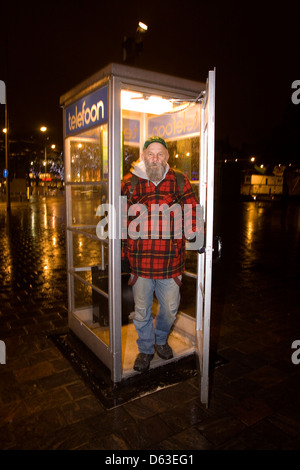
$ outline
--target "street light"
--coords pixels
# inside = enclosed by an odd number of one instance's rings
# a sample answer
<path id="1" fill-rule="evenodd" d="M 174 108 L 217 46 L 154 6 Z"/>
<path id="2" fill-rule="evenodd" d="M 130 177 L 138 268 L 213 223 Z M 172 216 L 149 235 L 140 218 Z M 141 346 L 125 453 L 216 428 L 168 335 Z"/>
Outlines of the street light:
<path id="1" fill-rule="evenodd" d="M 139 21 L 138 25 L 137 32 L 142 33 L 147 31 L 148 30 L 148 26 L 144 23 L 140 21 Z"/>
<path id="2" fill-rule="evenodd" d="M 7 98 L 7 94 L 6 85 L 4 81 L 0 80 L 0 104 L 4 104 L 5 106 L 5 129 L 4 127 L 3 132 L 5 135 L 5 163 L 6 177 L 5 175 L 6 181 L 6 191 L 7 211 L 9 212 L 11 208 L 10 205 L 10 193 L 9 170 L 9 166 L 8 143 L 8 113 Z"/>
<path id="3" fill-rule="evenodd" d="M 46 143 L 45 141 L 44 157 L 45 155 L 44 165 L 45 169 L 44 170 L 44 181 L 45 195 L 46 197 L 46 177 L 47 161 L 47 152 Z M 47 127 L 46 126 L 42 126 L 40 129 L 41 132 L 45 133 L 47 131 Z"/>
<path id="4" fill-rule="evenodd" d="M 134 63 L 137 56 L 141 54 L 143 49 L 142 35 L 148 31 L 148 26 L 140 20 L 134 36 L 132 35 L 128 37 L 124 35 L 123 42 L 123 62 L 130 63 Z"/>

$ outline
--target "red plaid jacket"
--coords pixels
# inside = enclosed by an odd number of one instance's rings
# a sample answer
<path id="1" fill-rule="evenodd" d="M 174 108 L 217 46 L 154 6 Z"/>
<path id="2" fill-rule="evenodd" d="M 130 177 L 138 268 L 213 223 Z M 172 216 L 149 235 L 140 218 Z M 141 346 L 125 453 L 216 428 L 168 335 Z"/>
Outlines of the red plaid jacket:
<path id="1" fill-rule="evenodd" d="M 132 173 L 127 174 L 122 181 L 121 190 L 123 196 L 127 196 L 127 213 L 133 211 L 131 216 L 127 217 L 128 230 L 127 238 L 122 240 L 122 259 L 128 258 L 132 274 L 143 277 L 160 279 L 177 277 L 183 273 L 185 265 L 185 236 L 187 231 L 183 226 L 184 205 L 188 204 L 188 218 L 191 222 L 189 229 L 192 238 L 196 229 L 196 206 L 198 202 L 188 178 L 184 176 L 183 194 L 177 184 L 174 171 L 170 168 L 164 179 L 156 186 L 147 179 L 139 178 L 131 197 L 130 193 Z M 163 203 L 169 207 L 176 204 L 177 209 L 173 212 L 165 213 L 157 210 L 158 204 L 161 208 Z M 131 222 L 137 229 L 134 236 L 130 236 Z M 137 204 L 142 204 L 148 211 L 139 211 Z M 182 208 L 180 220 L 176 214 L 180 214 Z"/>

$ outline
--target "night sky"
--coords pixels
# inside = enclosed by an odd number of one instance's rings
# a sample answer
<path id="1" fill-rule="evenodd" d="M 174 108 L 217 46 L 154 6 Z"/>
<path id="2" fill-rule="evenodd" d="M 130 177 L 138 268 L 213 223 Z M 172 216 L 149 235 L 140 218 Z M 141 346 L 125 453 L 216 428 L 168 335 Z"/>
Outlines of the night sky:
<path id="1" fill-rule="evenodd" d="M 248 152 L 273 159 L 283 157 L 296 159 L 300 154 L 300 105 L 294 105 L 291 100 L 293 81 L 300 79 L 300 65 L 299 2 L 219 2 L 180 0 L 166 1 L 162 0 L 117 2 L 113 0 L 48 2 L 11 2 L 1 2 L 0 77 L 7 84 L 9 119 L 11 136 L 37 134 L 41 124 L 47 125 L 52 140 L 62 144 L 62 111 L 59 105 L 60 96 L 111 62 L 122 63 L 122 37 L 135 34 L 139 19 L 147 24 L 150 30 L 144 35 L 144 49 L 134 65 L 142 68 L 200 81 L 205 81 L 209 70 L 216 67 L 216 139 Z M 1 126 L 4 121 L 4 105 L 0 105 Z"/>

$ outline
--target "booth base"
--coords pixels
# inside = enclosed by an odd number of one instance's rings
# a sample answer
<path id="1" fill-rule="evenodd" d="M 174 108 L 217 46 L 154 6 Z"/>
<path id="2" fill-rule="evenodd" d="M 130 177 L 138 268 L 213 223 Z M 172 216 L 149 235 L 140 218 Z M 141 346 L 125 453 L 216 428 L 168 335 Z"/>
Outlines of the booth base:
<path id="1" fill-rule="evenodd" d="M 123 377 L 139 374 L 133 370 L 133 366 L 135 359 L 139 352 L 138 350 L 137 343 L 138 336 L 134 325 L 132 321 L 129 321 L 127 325 L 123 326 L 121 331 L 122 339 L 122 365 Z M 174 357 L 173 361 L 177 361 L 183 356 L 189 355 L 193 354 L 195 350 L 194 343 L 189 339 L 178 332 L 172 331 L 168 339 L 168 342 L 172 349 L 174 354 Z M 97 327 L 93 327 L 93 333 L 101 340 L 107 344 L 109 340 L 107 330 Z M 164 360 L 160 358 L 155 354 L 150 367 L 153 368 L 165 364 Z"/>
<path id="2" fill-rule="evenodd" d="M 72 366 L 103 405 L 107 409 L 111 409 L 133 400 L 161 389 L 171 386 L 198 375 L 197 360 L 194 352 L 190 355 L 169 361 L 163 361 L 163 364 L 150 369 L 146 373 L 129 376 L 118 383 L 112 383 L 110 375 L 110 371 L 93 353 L 87 346 L 74 335 L 71 330 L 50 334 L 49 337 L 61 352 L 70 362 Z M 212 353 L 211 358 L 211 368 L 219 367 L 225 363 L 223 359 Z"/>

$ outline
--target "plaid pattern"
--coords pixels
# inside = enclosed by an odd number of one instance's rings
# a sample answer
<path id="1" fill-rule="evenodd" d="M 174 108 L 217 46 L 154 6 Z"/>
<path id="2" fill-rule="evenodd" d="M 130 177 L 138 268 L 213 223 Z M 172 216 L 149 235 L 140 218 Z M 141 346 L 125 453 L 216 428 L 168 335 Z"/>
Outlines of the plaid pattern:
<path id="1" fill-rule="evenodd" d="M 122 181 L 121 190 L 123 196 L 127 196 L 128 209 L 131 210 L 139 208 L 133 204 L 142 204 L 148 208 L 145 216 L 141 216 L 141 212 L 134 211 L 127 221 L 129 230 L 132 224 L 137 225 L 136 232 L 140 230 L 140 237 L 135 239 L 129 234 L 126 240 L 122 240 L 122 258 L 128 258 L 132 274 L 147 278 L 164 279 L 181 275 L 184 270 L 185 258 L 185 245 L 183 221 L 184 205 L 190 204 L 191 231 L 196 231 L 196 213 L 195 208 L 198 202 L 188 178 L 184 176 L 184 183 L 183 194 L 180 194 L 180 190 L 177 184 L 174 171 L 170 168 L 164 179 L 156 187 L 152 182 L 139 177 L 130 202 L 131 174 L 126 175 Z M 166 203 L 166 210 L 174 204 L 180 204 L 182 211 L 182 217 L 178 220 L 171 211 L 169 216 L 165 218 L 157 208 Z M 154 204 L 158 205 L 155 212 Z M 169 225 L 166 220 L 170 220 Z"/>

